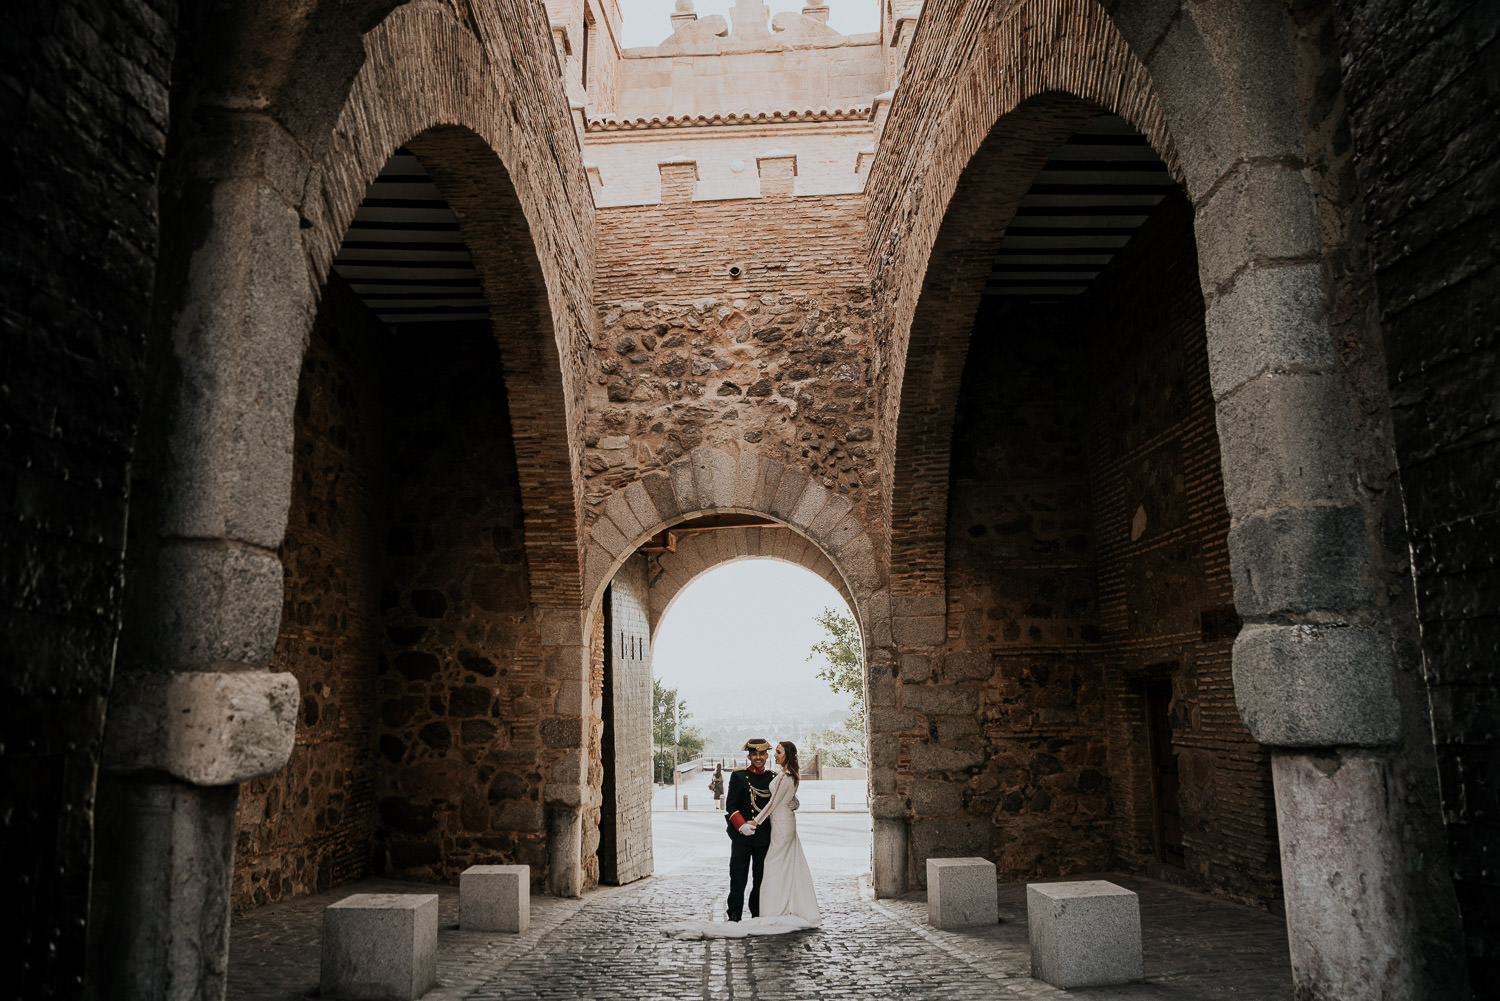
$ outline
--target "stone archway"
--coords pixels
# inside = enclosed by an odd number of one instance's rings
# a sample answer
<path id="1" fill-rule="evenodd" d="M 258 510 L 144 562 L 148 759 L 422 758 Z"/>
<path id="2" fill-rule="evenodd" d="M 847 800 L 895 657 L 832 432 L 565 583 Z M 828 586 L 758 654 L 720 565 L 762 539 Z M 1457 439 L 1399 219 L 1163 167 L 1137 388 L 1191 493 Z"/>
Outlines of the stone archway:
<path id="1" fill-rule="evenodd" d="M 834 562 L 811 540 L 793 531 L 754 527 L 721 529 L 709 535 L 691 535 L 679 541 L 674 552 L 664 553 L 656 558 L 650 585 L 651 601 L 647 623 L 650 634 L 654 637 L 661 622 L 677 597 L 701 575 L 734 560 L 745 558 L 773 559 L 803 567 L 829 583 L 852 608 L 853 602 L 848 586 Z"/>
<path id="2" fill-rule="evenodd" d="M 302 360 L 322 281 L 365 187 L 394 150 L 411 139 L 443 168 L 455 206 L 467 205 L 466 236 L 489 290 L 505 308 L 495 327 L 525 385 L 512 400 L 531 540 L 552 584 L 535 597 L 542 640 L 552 657 L 582 656 L 577 536 L 581 517 L 574 407 L 587 339 L 591 244 L 588 188 L 556 88 L 513 78 L 528 68 L 546 82 L 554 64 L 544 13 L 530 8 L 487 10 L 466 26 L 447 7 L 405 4 L 369 31 L 341 18 L 322 43 L 339 47 L 340 58 L 244 66 L 214 66 L 216 93 L 269 88 L 307 114 L 277 121 L 252 102 L 205 117 L 179 168 L 188 224 L 181 289 L 159 312 L 171 318 L 150 446 L 159 450 L 147 502 L 134 509 L 127 650 L 111 701 L 106 767 L 114 775 L 151 777 L 127 782 L 122 812 L 133 854 L 117 887 L 115 983 L 201 983 L 210 995 L 221 990 L 236 783 L 280 769 L 291 750 L 297 717 L 297 680 L 268 669 L 281 613 L 282 577 L 278 558 L 290 497 L 293 410 Z M 492 40 L 525 37 L 535 58 L 492 65 Z M 581 718 L 584 701 L 576 690 L 544 708 L 548 717 Z M 229 15 L 217 29 L 230 34 L 245 27 Z M 163 810 L 180 819 L 162 825 Z"/>
<path id="3" fill-rule="evenodd" d="M 1239 712 L 1256 739 L 1272 748 L 1290 929 L 1299 987 L 1344 998 L 1386 990 L 1348 958 L 1361 953 L 1390 956 L 1391 989 L 1421 994 L 1422 961 L 1410 948 L 1419 937 L 1403 924 L 1409 894 L 1423 895 L 1434 928 L 1445 922 L 1444 890 L 1429 874 L 1402 863 L 1393 832 L 1416 822 L 1385 782 L 1417 789 L 1431 752 L 1419 745 L 1425 709 L 1396 652 L 1410 645 L 1410 615 L 1389 605 L 1399 567 L 1378 526 L 1393 515 L 1389 499 L 1362 491 L 1360 481 L 1381 478 L 1389 462 L 1367 446 L 1383 438 L 1381 419 L 1355 404 L 1361 359 L 1343 346 L 1352 338 L 1378 353 L 1369 330 L 1332 329 L 1327 302 L 1344 291 L 1334 280 L 1349 249 L 1338 213 L 1311 179 L 1309 145 L 1327 122 L 1299 118 L 1299 59 L 1286 15 L 1271 4 L 1253 3 L 1231 11 L 1051 0 L 1013 4 L 979 28 L 974 4 L 953 0 L 925 8 L 903 81 L 923 102 L 896 100 L 886 127 L 903 141 L 882 146 L 870 172 L 871 231 L 879 236 L 871 256 L 877 299 L 887 307 L 890 375 L 882 388 L 882 429 L 891 441 L 892 611 L 922 625 L 900 652 L 937 644 L 946 630 L 941 547 L 932 544 L 946 514 L 930 487 L 949 450 L 941 387 L 955 377 L 972 313 L 962 302 L 972 231 L 953 239 L 970 219 L 948 216 L 954 197 L 986 162 L 986 137 L 1014 138 L 1057 93 L 1119 115 L 1146 136 L 1186 191 L 1195 211 L 1200 282 L 1206 306 L 1208 362 L 1223 462 L 1235 602 L 1245 624 L 1234 644 L 1234 689 Z M 1341 803 L 1376 818 L 1353 840 L 1314 818 L 1342 813 Z M 1362 885 L 1332 902 L 1317 887 L 1333 871 L 1364 871 Z M 1333 912 L 1361 915 L 1368 939 L 1354 948 L 1331 926 Z M 1289 845 L 1337 845 L 1337 860 Z M 1027 172 L 1025 146 L 1007 165 Z M 972 24 L 958 45 L 948 28 Z M 1371 584 L 1383 575 L 1392 583 L 1384 595 Z M 1338 72 L 1326 51 L 1319 72 Z M 922 191 L 910 190 L 920 163 Z M 989 187 L 1007 180 L 1001 166 Z"/>
<path id="4" fill-rule="evenodd" d="M 667 601 L 654 602 L 648 598 L 644 566 L 631 570 L 638 546 L 665 528 L 706 515 L 726 513 L 756 514 L 786 527 L 775 529 L 748 528 L 716 533 L 714 542 L 688 548 L 678 566 L 666 568 L 665 593 L 675 594 L 703 569 L 745 556 L 769 556 L 793 562 L 829 579 L 855 612 L 865 643 L 866 704 L 872 713 L 894 706 L 895 692 L 890 663 L 888 625 L 883 638 L 873 632 L 888 619 L 888 604 L 874 556 L 874 545 L 845 498 L 792 467 L 747 448 L 735 454 L 706 444 L 673 463 L 666 472 L 651 472 L 613 494 L 597 508 L 586 554 L 586 585 L 600 642 L 605 615 L 601 600 L 609 583 L 634 575 L 639 627 L 646 644 Z M 617 803 L 619 829 L 644 826 L 631 818 L 649 809 L 649 794 Z M 877 821 L 875 852 L 895 854 Z M 649 650 L 635 668 L 649 673 Z M 616 707 L 622 720 L 641 710 Z M 622 777 L 618 786 L 624 789 L 629 777 Z"/>

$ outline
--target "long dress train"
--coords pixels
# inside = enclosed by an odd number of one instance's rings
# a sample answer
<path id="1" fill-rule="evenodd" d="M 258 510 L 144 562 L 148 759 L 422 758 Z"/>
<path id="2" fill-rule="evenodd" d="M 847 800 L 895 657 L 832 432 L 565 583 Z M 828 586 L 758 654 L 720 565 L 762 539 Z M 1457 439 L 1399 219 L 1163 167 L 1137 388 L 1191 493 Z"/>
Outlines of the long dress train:
<path id="1" fill-rule="evenodd" d="M 822 921 L 809 866 L 797 834 L 794 807 L 797 783 L 783 771 L 772 781 L 770 802 L 757 819 L 757 823 L 770 822 L 771 838 L 765 861 L 764 880 L 759 892 L 759 916 L 737 922 L 719 921 L 698 921 L 674 923 L 663 928 L 664 933 L 675 938 L 733 938 L 786 933 L 818 927 Z"/>

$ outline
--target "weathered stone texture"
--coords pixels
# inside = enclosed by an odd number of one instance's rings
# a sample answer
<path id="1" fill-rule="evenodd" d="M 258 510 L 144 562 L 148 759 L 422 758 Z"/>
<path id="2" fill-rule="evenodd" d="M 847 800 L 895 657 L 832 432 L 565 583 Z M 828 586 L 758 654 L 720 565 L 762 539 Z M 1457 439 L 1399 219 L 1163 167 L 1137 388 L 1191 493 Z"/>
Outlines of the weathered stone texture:
<path id="1" fill-rule="evenodd" d="M 667 467 L 703 443 L 725 448 L 731 456 L 747 445 L 861 506 L 872 504 L 877 455 L 868 333 L 871 313 L 861 256 L 865 231 L 862 200 L 852 196 L 722 202 L 601 211 L 599 280 L 595 297 L 601 322 L 591 365 L 591 418 L 585 437 L 586 500 L 597 504 L 647 473 Z M 790 520 L 801 495 L 787 494 L 780 510 L 759 509 Z M 663 258 L 677 262 L 666 272 L 659 266 Z"/>
<path id="2" fill-rule="evenodd" d="M 9 181 L 0 208 L 0 267 L 8 285 L 0 298 L 0 515 L 0 692 L 3 771 L 0 787 L 5 867 L 0 879 L 20 929 L 2 950 L 17 997 L 69 997 L 87 960 L 89 898 L 95 876 L 95 782 L 122 611 L 121 597 L 131 461 L 143 404 L 151 298 L 156 277 L 159 223 L 157 181 L 166 150 L 177 5 L 169 0 L 70 0 L 53 4 L 7 4 L 0 13 L 0 113 L 7 135 L 0 171 Z"/>
<path id="3" fill-rule="evenodd" d="M 384 641 L 379 672 L 380 724 L 376 792 L 381 819 L 378 865 L 392 872 L 447 880 L 471 864 L 528 864 L 538 882 L 545 876 L 544 777 L 568 749 L 588 746 L 583 718 L 551 716 L 557 682 L 548 678 L 531 610 L 518 477 L 500 372 L 501 359 L 487 330 L 443 331 L 441 352 L 430 352 L 421 340 L 399 341 L 391 384 L 393 416 L 389 527 L 385 540 Z"/>
<path id="4" fill-rule="evenodd" d="M 335 280 L 327 288 L 306 356 L 298 398 L 293 499 L 280 556 L 286 572 L 285 599 L 273 668 L 295 674 L 303 695 L 294 752 L 282 772 L 243 784 L 237 814 L 233 902 L 240 909 L 332 887 L 368 875 L 375 822 L 375 765 L 369 753 L 377 731 L 375 673 L 381 645 L 380 584 L 386 518 L 381 501 L 387 477 L 386 399 L 380 352 L 371 348 L 387 336 L 343 283 Z"/>
<path id="5" fill-rule="evenodd" d="M 1500 325 L 1496 234 L 1500 232 L 1500 177 L 1492 151 L 1500 145 L 1497 33 L 1494 5 L 1460 0 L 1412 5 L 1362 0 L 1331 4 L 1343 69 L 1353 154 L 1375 281 L 1418 613 L 1421 623 L 1421 654 L 1432 719 L 1454 887 L 1457 892 L 1471 982 L 1476 991 L 1500 977 L 1500 874 L 1491 857 L 1500 837 L 1500 738 L 1491 722 L 1500 697 L 1500 624 L 1493 601 L 1475 597 L 1500 591 L 1500 517 L 1496 514 L 1495 485 L 1500 482 L 1500 345 L 1493 334 Z"/>

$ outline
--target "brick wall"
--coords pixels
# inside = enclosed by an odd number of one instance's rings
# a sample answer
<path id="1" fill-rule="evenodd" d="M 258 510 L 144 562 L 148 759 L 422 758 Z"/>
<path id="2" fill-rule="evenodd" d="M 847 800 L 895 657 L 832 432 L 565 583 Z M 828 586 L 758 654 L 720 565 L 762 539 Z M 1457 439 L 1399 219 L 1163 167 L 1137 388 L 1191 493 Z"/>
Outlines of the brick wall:
<path id="1" fill-rule="evenodd" d="M 158 215 L 156 180 L 165 152 L 176 4 L 165 0 L 64 0 L 47 4 L 6 4 L 0 11 L 0 117 L 7 125 L 3 167 L 8 189 L 0 205 L 0 265 L 7 287 L 0 299 L 0 366 L 5 374 L 0 396 L 0 642 L 0 731 L 5 735 L 0 780 L 5 895 L 17 929 L 0 948 L 11 994 L 37 998 L 81 996 L 96 845 L 95 778 L 120 622 L 129 463 L 133 456 L 143 393 L 150 294 L 155 283 Z"/>
<path id="2" fill-rule="evenodd" d="M 1478 988 L 1500 976 L 1500 875 L 1492 856 L 1500 837 L 1500 746 L 1493 722 L 1500 699 L 1500 622 L 1493 597 L 1500 589 L 1500 518 L 1494 498 L 1500 478 L 1500 350 L 1493 333 L 1500 324 L 1496 233 L 1500 233 L 1500 179 L 1492 152 L 1500 143 L 1497 25 L 1494 4 L 1456 0 L 1418 5 L 1352 0 L 1334 3 L 1353 141 L 1377 290 L 1413 573 L 1449 847 L 1472 983 Z"/>
<path id="3" fill-rule="evenodd" d="M 368 874 L 375 823 L 376 672 L 382 645 L 380 594 L 386 536 L 384 504 L 388 455 L 381 344 L 389 335 L 337 277 L 326 288 L 304 363 L 297 404 L 292 501 L 280 556 L 285 570 L 285 598 L 273 667 L 296 674 L 302 695 L 294 752 L 283 771 L 242 785 L 237 812 L 233 898 L 235 908 L 255 906 L 290 896 L 325 890 Z"/>
<path id="4" fill-rule="evenodd" d="M 1277 906 L 1280 871 L 1268 757 L 1243 727 L 1234 703 L 1229 654 L 1236 630 L 1226 542 L 1229 520 L 1223 494 L 1190 211 L 1181 197 L 1166 202 L 1083 300 L 1047 306 L 984 300 L 968 349 L 952 446 L 947 527 L 947 640 L 940 652 L 903 655 L 900 726 L 914 865 L 936 850 L 982 850 L 1012 880 L 1115 868 L 1148 872 L 1261 906 Z M 1166 683 L 1173 778 L 1155 778 L 1147 715 L 1148 683 Z M 1175 782 L 1159 800 L 1181 826 L 1180 855 L 1157 844 L 1157 782 Z"/>
<path id="5" fill-rule="evenodd" d="M 1234 610 L 1226 542 L 1229 526 L 1209 382 L 1204 321 L 1190 209 L 1180 196 L 1166 201 L 1089 294 L 1079 326 L 1092 332 L 1089 363 L 1088 447 L 1098 573 L 1099 637 L 1102 643 L 1112 792 L 1116 814 L 1114 844 L 1122 865 L 1174 877 L 1157 864 L 1145 685 L 1158 678 L 1171 684 L 1171 749 L 1178 771 L 1184 878 L 1192 885 L 1265 907 L 1281 897 L 1278 844 L 1268 755 L 1247 732 L 1235 706 L 1230 655 L 1239 620 Z"/>

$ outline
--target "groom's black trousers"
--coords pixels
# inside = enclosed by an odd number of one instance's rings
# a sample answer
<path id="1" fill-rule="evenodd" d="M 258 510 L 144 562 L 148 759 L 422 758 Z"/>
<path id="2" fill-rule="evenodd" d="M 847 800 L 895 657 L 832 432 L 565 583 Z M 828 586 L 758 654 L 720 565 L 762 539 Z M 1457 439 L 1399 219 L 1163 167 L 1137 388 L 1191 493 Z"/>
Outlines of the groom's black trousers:
<path id="1" fill-rule="evenodd" d="M 753 875 L 753 887 L 749 896 L 749 910 L 752 917 L 759 916 L 759 895 L 763 879 L 765 858 L 769 847 L 769 838 L 746 836 L 736 834 L 732 843 L 730 866 L 730 890 L 727 903 L 728 920 L 741 921 L 747 876 Z"/>

